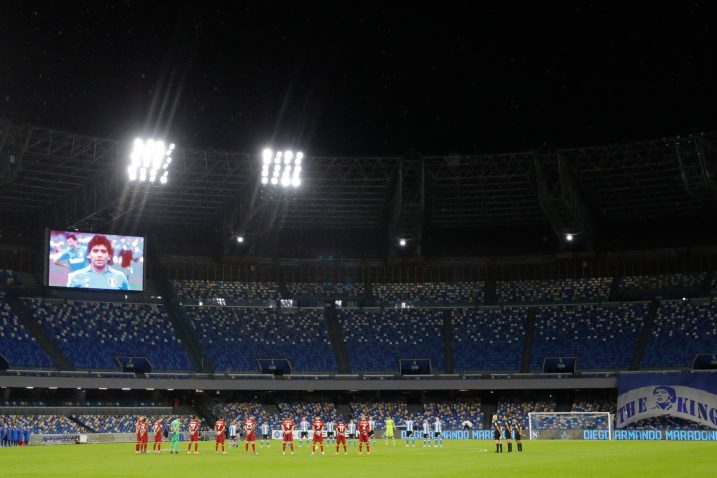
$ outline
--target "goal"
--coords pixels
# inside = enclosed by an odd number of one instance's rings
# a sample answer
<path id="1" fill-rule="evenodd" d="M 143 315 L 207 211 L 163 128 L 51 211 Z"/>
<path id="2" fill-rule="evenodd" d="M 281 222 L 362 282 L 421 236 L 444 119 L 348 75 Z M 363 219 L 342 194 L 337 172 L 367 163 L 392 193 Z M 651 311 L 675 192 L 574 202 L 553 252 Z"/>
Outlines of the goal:
<path id="1" fill-rule="evenodd" d="M 611 440 L 613 436 L 613 418 L 609 412 L 530 412 L 528 416 L 528 430 L 530 439 L 559 439 L 572 440 L 579 439 L 602 440 Z"/>

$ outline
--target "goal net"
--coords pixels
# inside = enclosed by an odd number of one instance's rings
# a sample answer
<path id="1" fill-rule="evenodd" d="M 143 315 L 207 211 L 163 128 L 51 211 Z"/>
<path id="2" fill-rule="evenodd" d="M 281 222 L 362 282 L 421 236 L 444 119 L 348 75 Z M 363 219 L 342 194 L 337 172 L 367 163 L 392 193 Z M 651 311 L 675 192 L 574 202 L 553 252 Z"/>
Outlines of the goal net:
<path id="1" fill-rule="evenodd" d="M 610 412 L 529 412 L 528 429 L 530 439 L 558 439 L 573 440 L 577 439 L 610 440 L 613 436 L 613 421 Z"/>

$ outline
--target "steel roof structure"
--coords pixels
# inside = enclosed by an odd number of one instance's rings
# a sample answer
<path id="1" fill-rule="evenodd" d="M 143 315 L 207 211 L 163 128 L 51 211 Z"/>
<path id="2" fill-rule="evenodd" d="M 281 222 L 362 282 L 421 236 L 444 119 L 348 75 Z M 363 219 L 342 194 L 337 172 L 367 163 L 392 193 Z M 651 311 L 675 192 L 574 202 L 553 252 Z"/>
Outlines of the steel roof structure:
<path id="1" fill-rule="evenodd" d="M 557 233 L 577 232 L 589 234 L 604 223 L 637 219 L 696 215 L 717 205 L 717 132 L 624 144 L 525 153 L 433 156 L 319 157 L 306 153 L 302 187 L 286 192 L 260 186 L 261 152 L 243 153 L 192 150 L 178 144 L 167 185 L 128 183 L 126 169 L 130 144 L 0 120 L 0 213 L 35 215 L 55 227 L 99 228 L 109 226 L 122 218 L 159 225 L 190 226 L 219 225 L 227 230 L 264 231 L 278 228 L 325 230 L 377 230 L 420 240 L 426 228 L 463 229 L 550 224 Z"/>

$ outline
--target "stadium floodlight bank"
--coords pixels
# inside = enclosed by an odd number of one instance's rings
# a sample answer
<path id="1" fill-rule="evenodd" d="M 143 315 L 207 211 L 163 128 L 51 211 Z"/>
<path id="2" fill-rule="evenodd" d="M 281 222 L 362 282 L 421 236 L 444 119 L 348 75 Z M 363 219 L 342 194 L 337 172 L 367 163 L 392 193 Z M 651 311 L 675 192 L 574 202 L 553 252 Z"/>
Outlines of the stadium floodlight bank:
<path id="1" fill-rule="evenodd" d="M 140 138 L 136 138 L 133 144 L 133 148 L 130 158 L 130 164 L 127 170 L 130 181 L 148 182 L 153 183 L 158 180 L 162 184 L 166 184 L 168 177 L 168 168 L 172 161 L 172 154 L 175 148 L 175 144 L 171 144 L 167 147 L 163 141 L 150 139 L 145 141 Z"/>
<path id="2" fill-rule="evenodd" d="M 264 185 L 280 186 L 286 188 L 291 187 L 296 188 L 301 185 L 302 162 L 304 157 L 303 151 L 295 153 L 290 150 L 274 152 L 272 149 L 267 148 L 262 151 L 262 163 L 261 184 Z"/>
<path id="3" fill-rule="evenodd" d="M 528 430 L 530 439 L 557 439 L 570 440 L 597 439 L 612 440 L 614 436 L 614 421 L 610 412 L 529 412 L 528 417 Z"/>

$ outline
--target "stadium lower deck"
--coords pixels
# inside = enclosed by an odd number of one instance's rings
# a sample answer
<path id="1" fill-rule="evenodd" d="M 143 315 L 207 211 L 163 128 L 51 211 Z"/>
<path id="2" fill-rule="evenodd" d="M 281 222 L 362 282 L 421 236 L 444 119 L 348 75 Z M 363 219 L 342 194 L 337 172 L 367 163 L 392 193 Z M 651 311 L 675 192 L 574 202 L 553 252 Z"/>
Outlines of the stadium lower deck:
<path id="1" fill-rule="evenodd" d="M 381 432 L 388 417 L 395 419 L 401 433 L 407 417 L 419 425 L 440 418 L 450 438 L 466 427 L 490 433 L 492 415 L 518 421 L 527 431 L 530 412 L 616 412 L 616 388 L 560 389 L 498 388 L 433 390 L 430 381 L 532 376 L 535 380 L 552 376 L 540 374 L 544 357 L 577 357 L 579 372 L 564 377 L 614 377 L 627 369 L 686 371 L 697 354 L 717 351 L 717 308 L 714 273 L 704 273 L 528 281 L 499 281 L 491 286 L 484 282 L 355 284 L 194 281 L 172 281 L 175 303 L 157 297 L 95 300 L 73 296 L 38 297 L 24 292 L 21 275 L 4 273 L 7 286 L 0 304 L 0 351 L 11 365 L 4 377 L 56 377 L 60 387 L 3 387 L 0 399 L 0 437 L 7 446 L 27 441 L 26 435 L 69 435 L 134 433 L 138 416 L 188 422 L 195 414 L 201 418 L 203 434 L 209 433 L 217 416 L 239 423 L 251 416 L 277 430 L 283 418 L 320 417 L 326 421 L 358 419 L 363 414 L 374 417 Z M 145 376 L 188 381 L 200 376 L 218 379 L 264 379 L 266 385 L 255 391 L 169 390 L 169 386 L 155 390 L 112 386 L 76 388 L 62 385 L 64 377 L 136 377 L 117 371 L 116 356 L 146 356 L 155 369 Z M 347 390 L 312 394 L 271 390 L 281 376 L 258 375 L 256 358 L 286 358 L 293 368 L 282 378 L 332 380 L 342 376 L 377 380 L 373 391 Z M 399 358 L 430 358 L 431 375 L 421 377 L 427 390 L 382 391 L 381 380 L 413 380 L 397 373 Z M 631 430 L 705 431 L 711 427 L 664 415 L 631 423 Z M 557 417 L 549 425 L 586 429 L 602 429 L 607 425 Z M 336 297 L 363 302 L 364 306 L 342 307 L 332 301 Z M 689 291 L 689 297 L 655 296 L 664 290 Z M 318 307 L 316 300 L 331 300 L 331 306 Z M 625 299 L 626 291 L 638 294 Z M 13 430 L 20 439 L 11 440 Z"/>

